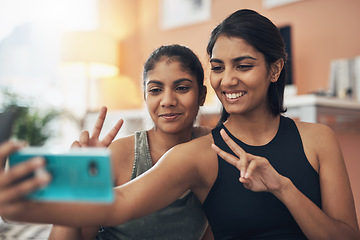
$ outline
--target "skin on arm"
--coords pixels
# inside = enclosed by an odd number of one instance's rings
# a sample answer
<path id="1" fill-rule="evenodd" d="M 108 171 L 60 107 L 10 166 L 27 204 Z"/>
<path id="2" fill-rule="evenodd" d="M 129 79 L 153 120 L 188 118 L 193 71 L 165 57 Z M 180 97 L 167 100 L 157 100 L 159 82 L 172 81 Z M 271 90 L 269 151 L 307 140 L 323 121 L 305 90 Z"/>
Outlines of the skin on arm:
<path id="1" fill-rule="evenodd" d="M 213 237 L 212 231 L 210 225 L 208 225 L 201 239 L 202 240 L 214 240 L 214 235 Z"/>
<path id="2" fill-rule="evenodd" d="M 74 228 L 57 225 L 55 228 L 55 226 L 53 227 L 48 239 L 51 240 L 64 240 L 62 239 L 71 240 L 85 240 L 89 239 L 90 240 L 94 240 L 98 231 L 99 227 L 91 227 L 85 228 L 87 227 L 81 228 Z"/>
<path id="3" fill-rule="evenodd" d="M 78 227 L 91 226 L 114 226 L 156 211 L 168 205 L 173 202 L 189 189 L 195 189 L 194 192 L 202 202 L 211 187 L 204 188 L 200 186 L 204 183 L 202 172 L 206 169 L 198 169 L 201 163 L 207 162 L 211 143 L 206 142 L 202 145 L 208 145 L 205 149 L 199 143 L 200 138 L 190 142 L 178 145 L 173 148 L 163 156 L 155 166 L 139 177 L 121 186 L 114 188 L 115 200 L 112 204 L 88 204 L 64 203 L 26 202 L 22 204 L 28 209 L 24 212 L 14 211 L 5 215 L 11 220 L 29 222 L 48 223 Z M 202 196 L 197 195 L 202 188 Z"/>
<path id="4" fill-rule="evenodd" d="M 304 227 L 310 239 L 322 239 L 319 237 L 324 237 L 328 239 L 358 239 L 360 236 L 355 211 L 354 201 L 348 176 L 342 153 L 333 131 L 327 126 L 316 124 L 302 123 L 297 123 L 304 145 L 306 154 L 312 151 L 316 153 L 316 158 L 318 161 L 322 203 L 322 211 L 316 207 L 313 213 L 312 208 L 306 208 L 305 211 L 297 211 L 295 205 L 291 210 L 293 215 L 299 218 L 299 225 Z M 299 201 L 306 197 L 299 193 Z M 309 222 L 308 216 L 316 215 Z M 312 231 L 318 228 L 318 232 Z M 293 200 L 284 198 L 288 201 Z M 290 202 L 288 204 L 296 204 Z"/>
<path id="5" fill-rule="evenodd" d="M 109 149 L 111 150 L 113 163 L 113 169 L 115 185 L 117 186 L 121 185 L 130 181 L 135 155 L 134 157 L 134 152 L 135 138 L 133 134 L 131 136 L 118 139 L 110 144 Z M 79 229 L 67 227 L 62 227 L 61 229 L 62 233 L 69 230 L 74 229 L 74 236 L 84 240 L 89 239 L 94 239 L 98 231 L 99 227 L 88 228 L 90 227 L 81 228 L 81 230 L 79 233 Z M 204 233 L 203 240 L 212 239 L 211 228 Z M 199 135 L 203 135 L 207 132 L 205 128 L 201 130 L 201 134 Z"/>
<path id="6" fill-rule="evenodd" d="M 232 141 L 223 130 L 221 134 L 225 141 L 235 153 L 237 157 L 220 150 L 217 146 L 213 145 L 213 149 L 225 160 L 237 167 L 240 171 L 240 181 L 247 188 L 253 191 L 267 191 L 272 193 L 277 197 L 285 204 L 308 239 L 359 239 L 359 231 L 355 213 L 354 203 L 348 177 L 340 148 L 333 133 L 328 127 L 317 124 L 301 123 L 297 123 L 300 134 L 304 143 L 304 149 L 310 163 L 314 167 L 318 166 L 322 200 L 322 209 L 318 208 L 315 204 L 297 189 L 289 179 L 277 173 L 268 162 L 265 158 L 252 155 L 247 153 Z"/>
<path id="7" fill-rule="evenodd" d="M 195 194 L 199 194 L 196 191 L 197 185 L 202 182 L 200 179 L 199 170 L 201 162 L 206 161 L 206 154 L 202 154 L 201 150 L 204 144 L 203 140 L 197 139 L 190 142 L 178 145 L 169 150 L 152 168 L 139 177 L 117 188 L 124 189 L 121 193 L 122 198 L 127 202 L 126 206 L 130 206 L 130 211 L 126 211 L 131 215 L 124 213 L 124 217 L 129 220 L 143 216 L 158 210 L 170 204 L 180 197 L 185 192 L 190 189 L 194 191 Z M 113 219 L 117 218 L 115 210 L 113 213 Z M 160 199 L 153 196 L 162 196 Z M 121 204 L 115 206 L 121 208 Z M 208 149 L 210 149 L 210 144 L 208 144 Z M 121 209 L 117 210 L 121 213 Z M 190 154 L 183 154 L 185 153 L 192 153 Z"/>
<path id="8" fill-rule="evenodd" d="M 74 228 L 58 225 L 54 225 L 51 230 L 48 240 L 60 240 L 64 239 L 71 240 L 78 240 L 82 239 L 81 236 L 81 228 Z"/>

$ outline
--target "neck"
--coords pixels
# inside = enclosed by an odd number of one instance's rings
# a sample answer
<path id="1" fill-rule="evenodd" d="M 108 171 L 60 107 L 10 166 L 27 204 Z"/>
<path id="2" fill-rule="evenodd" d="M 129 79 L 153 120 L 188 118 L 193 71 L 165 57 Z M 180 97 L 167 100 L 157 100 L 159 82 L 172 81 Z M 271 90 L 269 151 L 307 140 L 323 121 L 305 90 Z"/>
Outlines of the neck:
<path id="1" fill-rule="evenodd" d="M 275 116 L 270 113 L 265 114 L 260 114 L 256 115 L 248 116 L 237 114 L 231 114 L 228 119 L 224 124 L 229 131 L 237 138 L 250 145 L 258 145 L 256 146 L 264 145 L 273 139 L 277 132 L 279 126 L 280 116 Z"/>
<path id="2" fill-rule="evenodd" d="M 161 156 L 171 148 L 179 144 L 187 142 L 191 140 L 192 132 L 192 127 L 187 130 L 184 130 L 179 133 L 167 133 L 154 128 L 148 131 L 148 140 L 150 148 L 150 151 L 153 161 L 154 164 L 158 161 Z"/>

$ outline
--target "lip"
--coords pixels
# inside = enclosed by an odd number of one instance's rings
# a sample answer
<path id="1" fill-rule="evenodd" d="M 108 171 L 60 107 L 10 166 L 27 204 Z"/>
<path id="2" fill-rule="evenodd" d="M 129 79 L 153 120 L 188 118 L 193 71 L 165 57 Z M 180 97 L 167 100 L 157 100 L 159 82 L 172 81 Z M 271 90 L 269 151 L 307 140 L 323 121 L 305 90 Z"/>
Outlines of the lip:
<path id="1" fill-rule="evenodd" d="M 159 117 L 164 119 L 168 121 L 173 121 L 177 119 L 177 118 L 183 114 L 180 113 L 162 113 L 164 114 L 159 114 Z"/>
<path id="2" fill-rule="evenodd" d="M 234 102 L 240 99 L 248 93 L 245 91 L 226 91 L 228 92 L 223 92 L 224 95 L 226 100 L 230 102 Z"/>

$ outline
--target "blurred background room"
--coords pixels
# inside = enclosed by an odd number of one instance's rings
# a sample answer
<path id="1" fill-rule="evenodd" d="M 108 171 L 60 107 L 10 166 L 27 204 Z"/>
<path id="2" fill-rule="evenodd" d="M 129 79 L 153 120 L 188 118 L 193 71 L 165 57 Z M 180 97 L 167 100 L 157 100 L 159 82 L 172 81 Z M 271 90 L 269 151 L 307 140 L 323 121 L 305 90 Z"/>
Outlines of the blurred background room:
<path id="1" fill-rule="evenodd" d="M 103 133 L 107 133 L 120 117 L 126 121 L 117 137 L 128 135 L 139 129 L 150 128 L 151 122 L 143 103 L 142 68 L 149 54 L 160 45 L 177 43 L 190 47 L 200 58 L 205 69 L 208 94 L 205 106 L 201 110 L 197 123 L 212 127 L 216 124 L 221 107 L 209 84 L 209 68 L 206 46 L 211 30 L 222 20 L 237 9 L 248 8 L 255 10 L 271 19 L 280 29 L 286 43 L 289 59 L 289 77 L 286 89 L 285 103 L 288 109 L 287 115 L 304 121 L 317 122 L 330 126 L 337 134 L 349 173 L 357 209 L 357 215 L 360 221 L 360 30 L 358 26 L 360 19 L 360 0 L 149 0 L 0 0 L 0 112 L 15 106 L 18 116 L 13 129 L 13 138 L 27 139 L 31 145 L 69 147 L 83 129 L 91 130 L 100 107 L 105 105 L 109 110 Z"/>

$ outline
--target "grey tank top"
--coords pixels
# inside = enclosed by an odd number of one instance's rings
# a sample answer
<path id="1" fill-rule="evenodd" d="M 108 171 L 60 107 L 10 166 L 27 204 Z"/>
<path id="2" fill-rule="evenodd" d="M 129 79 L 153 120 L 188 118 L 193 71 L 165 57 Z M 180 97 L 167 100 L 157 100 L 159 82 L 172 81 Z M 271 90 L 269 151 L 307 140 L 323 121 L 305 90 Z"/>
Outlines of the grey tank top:
<path id="1" fill-rule="evenodd" d="M 112 227 L 102 227 L 98 233 L 96 239 L 101 240 L 113 240 L 117 239 L 126 240 L 154 239 L 159 240 L 172 240 L 181 239 L 185 240 L 200 239 L 207 226 L 207 221 L 200 202 L 196 196 L 191 191 L 183 197 L 177 200 L 168 206 L 156 212 L 141 218 L 130 221 L 124 224 Z M 150 169 L 153 166 L 146 131 L 135 132 L 135 157 L 132 174 L 132 179 L 133 179 Z"/>

